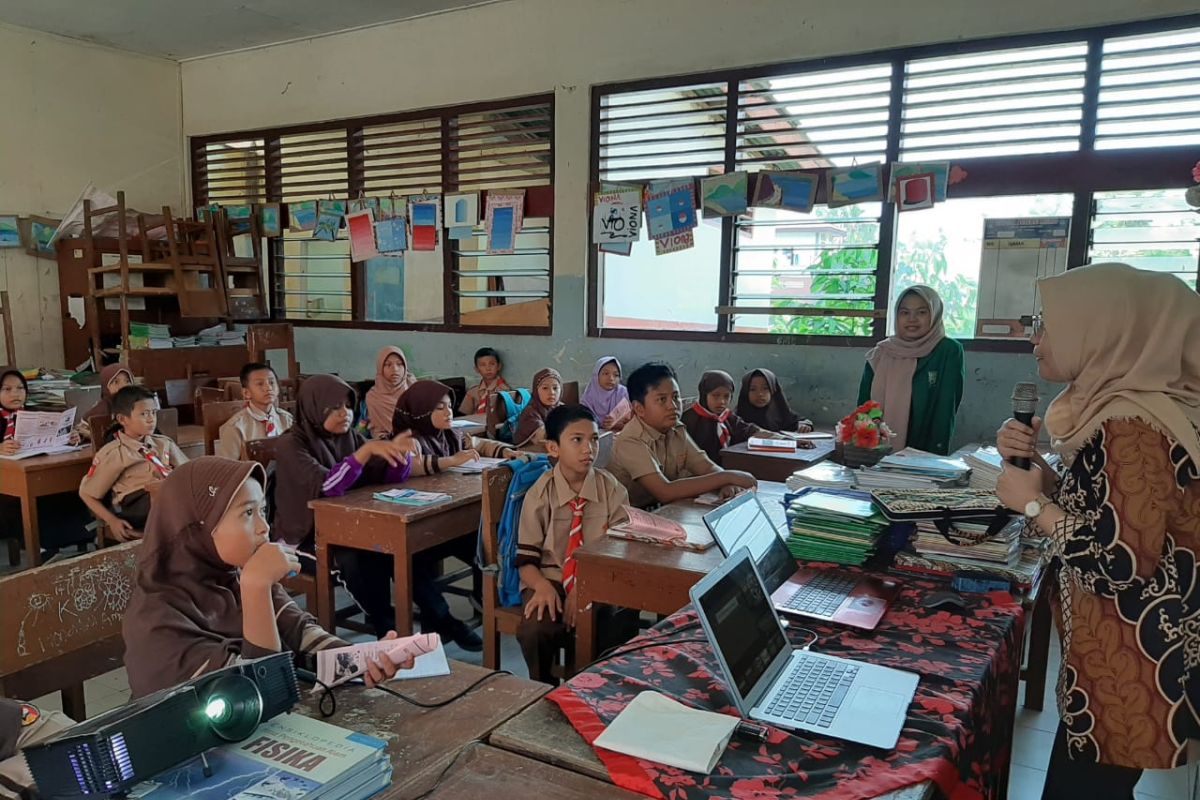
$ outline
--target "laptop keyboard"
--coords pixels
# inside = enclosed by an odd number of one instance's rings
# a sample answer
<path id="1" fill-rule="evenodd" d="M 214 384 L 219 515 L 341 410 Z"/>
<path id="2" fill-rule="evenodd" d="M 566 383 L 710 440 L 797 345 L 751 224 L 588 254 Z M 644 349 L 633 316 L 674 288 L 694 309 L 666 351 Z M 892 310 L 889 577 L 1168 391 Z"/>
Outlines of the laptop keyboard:
<path id="1" fill-rule="evenodd" d="M 821 572 L 816 574 L 791 597 L 783 604 L 783 609 L 816 616 L 830 617 L 845 600 L 858 581 L 857 578 L 843 574 L 828 572 Z"/>
<path id="2" fill-rule="evenodd" d="M 780 686 L 777 694 L 765 711 L 769 714 L 793 720 L 798 723 L 827 729 L 834 719 L 858 671 L 858 666 L 850 663 L 835 662 L 820 658 L 802 656 Z"/>

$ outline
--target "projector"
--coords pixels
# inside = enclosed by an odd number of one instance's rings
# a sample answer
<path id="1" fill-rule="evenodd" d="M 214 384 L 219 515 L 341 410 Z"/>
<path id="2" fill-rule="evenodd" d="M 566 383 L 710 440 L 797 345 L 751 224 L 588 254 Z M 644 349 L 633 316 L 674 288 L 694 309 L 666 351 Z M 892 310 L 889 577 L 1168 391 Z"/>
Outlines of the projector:
<path id="1" fill-rule="evenodd" d="M 215 671 L 168 689 L 162 690 L 62 731 L 58 736 L 22 751 L 41 797 L 122 796 L 133 786 L 224 743 L 241 741 L 251 735 L 259 724 L 293 708 L 300 698 L 291 653 L 279 653 Z"/>

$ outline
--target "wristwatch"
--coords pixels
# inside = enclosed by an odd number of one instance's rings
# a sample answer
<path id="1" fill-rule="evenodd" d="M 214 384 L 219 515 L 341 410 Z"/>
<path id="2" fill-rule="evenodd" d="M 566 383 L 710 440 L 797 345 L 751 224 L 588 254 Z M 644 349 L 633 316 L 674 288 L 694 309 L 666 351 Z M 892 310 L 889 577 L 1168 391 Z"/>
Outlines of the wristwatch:
<path id="1" fill-rule="evenodd" d="M 1054 502 L 1043 494 L 1039 494 L 1037 498 L 1026 504 L 1024 511 L 1024 516 L 1031 520 L 1036 520 L 1042 513 L 1045 507 Z"/>

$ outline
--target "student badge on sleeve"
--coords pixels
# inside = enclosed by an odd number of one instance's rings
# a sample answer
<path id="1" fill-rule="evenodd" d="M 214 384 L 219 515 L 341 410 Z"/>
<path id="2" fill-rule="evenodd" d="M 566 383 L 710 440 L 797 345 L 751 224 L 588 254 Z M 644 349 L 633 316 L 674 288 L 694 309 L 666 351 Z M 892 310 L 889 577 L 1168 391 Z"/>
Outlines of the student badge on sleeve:
<path id="1" fill-rule="evenodd" d="M 20 711 L 21 727 L 28 727 L 34 725 L 40 718 L 40 712 L 36 707 L 30 704 L 21 704 Z"/>

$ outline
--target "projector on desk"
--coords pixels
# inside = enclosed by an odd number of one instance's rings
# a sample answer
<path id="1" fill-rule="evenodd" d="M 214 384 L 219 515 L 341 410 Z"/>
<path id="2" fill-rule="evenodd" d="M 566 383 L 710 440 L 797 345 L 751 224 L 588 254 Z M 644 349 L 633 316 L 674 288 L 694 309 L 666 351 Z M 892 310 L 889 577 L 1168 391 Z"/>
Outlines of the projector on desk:
<path id="1" fill-rule="evenodd" d="M 291 653 L 279 653 L 219 670 L 147 696 L 65 730 L 52 739 L 22 751 L 42 797 L 121 797 L 133 786 L 225 742 L 238 742 L 250 736 L 259 724 L 293 708 L 300 697 Z"/>

